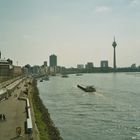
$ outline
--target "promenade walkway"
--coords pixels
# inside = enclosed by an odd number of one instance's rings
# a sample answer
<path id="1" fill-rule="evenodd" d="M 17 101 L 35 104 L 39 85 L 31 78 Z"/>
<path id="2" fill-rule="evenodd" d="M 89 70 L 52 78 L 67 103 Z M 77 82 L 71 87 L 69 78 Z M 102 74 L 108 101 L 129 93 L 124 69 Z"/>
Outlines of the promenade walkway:
<path id="1" fill-rule="evenodd" d="M 33 134 L 32 136 L 28 134 L 25 133 L 25 126 L 26 116 L 27 118 L 25 109 L 26 103 L 24 100 L 19 100 L 18 97 L 22 93 L 24 97 L 23 91 L 28 87 L 23 86 L 25 85 L 25 82 L 23 82 L 17 87 L 12 94 L 13 95 L 6 100 L 0 102 L 0 114 L 4 114 L 6 118 L 6 120 L 1 120 L 0 118 L 0 140 L 31 140 L 32 137 L 33 139 L 34 140 L 39 140 L 39 135 L 38 137 L 37 131 L 35 127 L 35 123 L 33 122 L 33 126 L 34 126 L 33 130 Z M 16 130 L 17 127 L 21 127 L 21 136 L 19 137 L 17 137 Z M 33 115 L 33 120 L 34 121 L 35 120 Z"/>

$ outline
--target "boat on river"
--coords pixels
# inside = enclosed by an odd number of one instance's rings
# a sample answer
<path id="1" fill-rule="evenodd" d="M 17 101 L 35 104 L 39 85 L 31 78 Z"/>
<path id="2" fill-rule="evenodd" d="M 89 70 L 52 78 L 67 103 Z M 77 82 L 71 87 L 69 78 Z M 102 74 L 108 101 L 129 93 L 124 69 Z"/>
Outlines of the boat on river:
<path id="1" fill-rule="evenodd" d="M 49 80 L 49 76 L 47 75 L 43 77 L 42 80 L 44 80 L 48 81 Z"/>
<path id="2" fill-rule="evenodd" d="M 66 74 L 64 74 L 60 77 L 64 78 L 68 78 L 68 75 Z"/>
<path id="3" fill-rule="evenodd" d="M 94 86 L 86 86 L 78 85 L 76 86 L 86 92 L 96 92 L 96 90 Z"/>
<path id="4" fill-rule="evenodd" d="M 82 76 L 82 73 L 76 73 L 76 76 Z"/>

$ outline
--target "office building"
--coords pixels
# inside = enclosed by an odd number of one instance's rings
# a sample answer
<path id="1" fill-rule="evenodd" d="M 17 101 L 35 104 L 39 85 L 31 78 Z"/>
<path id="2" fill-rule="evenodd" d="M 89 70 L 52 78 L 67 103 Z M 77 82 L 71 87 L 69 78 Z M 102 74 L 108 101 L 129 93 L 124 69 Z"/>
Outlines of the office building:
<path id="1" fill-rule="evenodd" d="M 103 68 L 108 68 L 108 61 L 106 60 L 102 60 L 100 65 L 102 69 Z"/>
<path id="2" fill-rule="evenodd" d="M 49 59 L 50 65 L 50 67 L 54 67 L 57 66 L 57 56 L 53 54 L 54 55 L 50 55 Z"/>
<path id="3" fill-rule="evenodd" d="M 84 65 L 82 64 L 78 64 L 77 67 L 77 69 L 84 69 Z"/>
<path id="4" fill-rule="evenodd" d="M 48 67 L 47 66 L 47 61 L 44 61 L 44 66 Z"/>
<path id="5" fill-rule="evenodd" d="M 94 66 L 92 62 L 88 62 L 85 67 L 87 68 L 85 69 L 93 69 Z"/>

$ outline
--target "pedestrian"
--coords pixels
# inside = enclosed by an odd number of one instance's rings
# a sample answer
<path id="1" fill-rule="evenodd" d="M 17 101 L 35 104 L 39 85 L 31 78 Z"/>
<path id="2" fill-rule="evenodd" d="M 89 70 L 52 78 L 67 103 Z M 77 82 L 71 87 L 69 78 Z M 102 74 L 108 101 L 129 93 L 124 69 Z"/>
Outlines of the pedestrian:
<path id="1" fill-rule="evenodd" d="M 3 113 L 3 119 L 5 122 L 6 118 L 6 117 Z"/>
<path id="2" fill-rule="evenodd" d="M 17 137 L 22 136 L 21 133 L 21 127 L 16 127 L 16 133 Z"/>
<path id="3" fill-rule="evenodd" d="M 0 114 L 0 120 L 2 120 L 2 114 Z"/>

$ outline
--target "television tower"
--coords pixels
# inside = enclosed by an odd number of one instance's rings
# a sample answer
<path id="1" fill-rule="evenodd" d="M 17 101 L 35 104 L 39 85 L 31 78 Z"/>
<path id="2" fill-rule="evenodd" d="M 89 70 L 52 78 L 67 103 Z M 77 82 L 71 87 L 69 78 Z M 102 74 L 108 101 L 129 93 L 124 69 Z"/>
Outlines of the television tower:
<path id="1" fill-rule="evenodd" d="M 114 49 L 114 54 L 113 67 L 115 71 L 116 69 L 116 52 L 115 47 L 116 49 L 117 44 L 115 40 L 115 36 L 114 39 L 114 43 L 113 41 L 112 45 Z"/>

